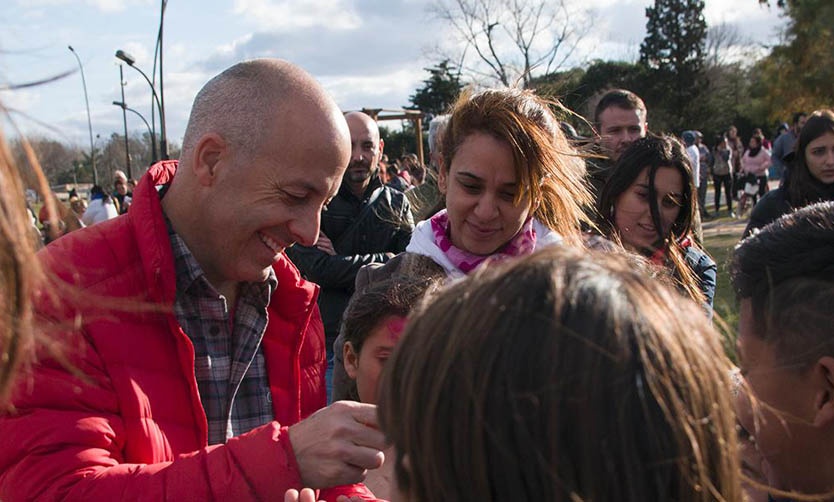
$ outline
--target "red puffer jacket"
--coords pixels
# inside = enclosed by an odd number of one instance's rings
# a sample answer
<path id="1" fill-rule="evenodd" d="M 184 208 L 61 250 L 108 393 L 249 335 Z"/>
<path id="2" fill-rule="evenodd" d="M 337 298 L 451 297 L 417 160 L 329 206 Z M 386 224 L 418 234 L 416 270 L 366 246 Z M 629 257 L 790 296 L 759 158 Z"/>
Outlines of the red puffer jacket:
<path id="1" fill-rule="evenodd" d="M 174 263 L 156 186 L 171 181 L 177 164 L 171 160 L 155 165 L 137 186 L 130 212 L 120 217 L 67 235 L 43 250 L 41 257 L 54 274 L 72 283 L 73 303 L 85 312 L 81 329 L 60 337 L 72 372 L 51 358 L 44 358 L 22 380 L 14 400 L 16 410 L 0 420 L 0 499 L 7 501 L 26 499 L 112 500 L 215 500 L 282 499 L 285 489 L 301 486 L 300 475 L 286 428 L 325 405 L 324 375 L 325 359 L 323 330 L 316 302 L 318 287 L 301 279 L 295 267 L 284 256 L 273 265 L 279 284 L 268 309 L 269 323 L 262 341 L 276 420 L 220 445 L 207 447 L 207 425 L 194 374 L 194 348 L 170 311 L 175 297 Z M 114 313 L 108 299 L 131 299 L 124 312 Z M 62 302 L 60 318 L 68 319 L 67 302 Z M 55 318 L 55 307 L 42 306 L 42 311 Z"/>

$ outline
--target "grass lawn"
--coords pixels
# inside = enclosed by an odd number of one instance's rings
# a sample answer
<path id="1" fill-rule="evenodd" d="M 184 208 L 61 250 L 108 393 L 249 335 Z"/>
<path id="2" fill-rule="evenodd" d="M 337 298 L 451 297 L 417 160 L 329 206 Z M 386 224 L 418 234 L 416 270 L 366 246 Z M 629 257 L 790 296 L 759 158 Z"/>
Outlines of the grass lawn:
<path id="1" fill-rule="evenodd" d="M 716 292 L 714 299 L 714 313 L 716 320 L 716 327 L 721 328 L 722 321 L 726 326 L 723 330 L 726 336 L 725 345 L 728 354 L 735 360 L 735 344 L 738 322 L 738 308 L 733 290 L 730 283 L 729 267 L 734 247 L 738 243 L 744 228 L 743 225 L 733 224 L 734 221 L 726 217 L 704 224 L 704 243 L 706 250 L 715 261 L 718 267 Z"/>

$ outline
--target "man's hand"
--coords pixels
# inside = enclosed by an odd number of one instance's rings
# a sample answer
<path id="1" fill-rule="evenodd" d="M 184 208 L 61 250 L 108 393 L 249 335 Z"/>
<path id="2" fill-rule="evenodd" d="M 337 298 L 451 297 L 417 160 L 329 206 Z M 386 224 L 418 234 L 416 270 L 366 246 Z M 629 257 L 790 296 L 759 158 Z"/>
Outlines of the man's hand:
<path id="1" fill-rule="evenodd" d="M 290 489 L 285 492 L 284 498 L 284 502 L 317 502 L 317 499 L 315 491 L 309 488 L 305 488 L 300 491 L 294 489 Z"/>
<path id="2" fill-rule="evenodd" d="M 321 231 L 315 246 L 320 250 L 334 257 L 337 254 L 331 240 L 323 233 Z"/>
<path id="3" fill-rule="evenodd" d="M 379 468 L 385 459 L 381 450 L 385 447 L 384 434 L 377 429 L 376 406 L 348 401 L 338 401 L 289 428 L 289 436 L 299 467 L 303 486 L 315 488 L 323 488 L 360 482 L 364 479 L 367 470 Z"/>
<path id="4" fill-rule="evenodd" d="M 309 488 L 305 488 L 300 491 L 294 489 L 290 489 L 285 492 L 284 498 L 284 502 L 317 502 L 316 497 L 316 492 Z M 364 502 L 363 497 L 355 496 L 349 497 L 344 495 L 339 495 L 336 502 Z M 380 502 L 384 502 L 380 498 Z"/>

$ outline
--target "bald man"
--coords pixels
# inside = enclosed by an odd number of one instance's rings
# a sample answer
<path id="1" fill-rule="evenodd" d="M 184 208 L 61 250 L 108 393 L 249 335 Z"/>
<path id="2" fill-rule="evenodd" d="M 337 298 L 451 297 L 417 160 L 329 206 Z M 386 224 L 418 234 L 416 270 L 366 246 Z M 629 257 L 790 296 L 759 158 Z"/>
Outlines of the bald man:
<path id="1" fill-rule="evenodd" d="M 74 330 L 62 334 L 65 362 L 45 354 L 17 392 L 15 413 L 0 418 L 0 499 L 143 500 L 280 499 L 288 489 L 331 487 L 361 481 L 366 469 L 381 466 L 384 437 L 375 427 L 375 407 L 351 402 L 325 406 L 323 328 L 315 301 L 319 288 L 303 279 L 283 251 L 295 243 L 312 247 L 318 239 L 321 207 L 336 193 L 350 156 L 350 132 L 336 104 L 305 71 L 279 60 L 258 60 L 234 65 L 207 83 L 195 98 L 179 161 L 165 161 L 152 167 L 137 186 L 130 212 L 102 225 L 69 235 L 40 255 L 49 272 L 71 283 L 72 303 L 42 305 L 41 313 L 62 320 L 76 312 Z M 334 493 L 364 494 L 362 486 L 338 488 Z"/>
<path id="2" fill-rule="evenodd" d="M 322 289 L 318 302 L 324 323 L 328 355 L 327 383 L 330 390 L 333 371 L 333 344 L 338 335 L 343 313 L 353 293 L 356 274 L 362 266 L 372 263 L 383 263 L 406 249 L 414 225 L 409 202 L 403 193 L 381 183 L 378 164 L 384 148 L 376 122 L 369 116 L 361 112 L 350 112 L 345 117 L 349 130 L 351 146 L 351 156 L 338 192 L 322 215 L 321 234 L 316 246 L 296 246 L 287 252 L 306 278 L 320 285 Z"/>

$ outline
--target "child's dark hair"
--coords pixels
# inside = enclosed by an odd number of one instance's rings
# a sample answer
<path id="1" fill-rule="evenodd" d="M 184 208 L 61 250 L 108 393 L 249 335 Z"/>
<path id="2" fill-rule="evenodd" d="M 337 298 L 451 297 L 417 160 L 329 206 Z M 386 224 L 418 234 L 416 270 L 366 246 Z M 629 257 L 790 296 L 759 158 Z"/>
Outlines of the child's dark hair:
<path id="1" fill-rule="evenodd" d="M 409 276 L 398 274 L 387 279 L 373 283 L 363 290 L 355 292 L 343 316 L 342 332 L 344 336 L 345 346 L 349 343 L 354 353 L 359 356 L 364 343 L 373 330 L 385 319 L 390 316 L 405 317 L 421 303 L 427 295 L 436 290 L 440 283 L 439 276 Z M 360 400 L 355 380 L 351 380 L 347 388 L 347 396 L 356 401 Z"/>
<path id="2" fill-rule="evenodd" d="M 414 307 L 418 305 L 427 293 L 437 288 L 438 279 L 425 277 L 415 278 L 397 275 L 391 278 L 374 283 L 364 290 L 356 293 L 350 302 L 345 312 L 343 320 L 343 328 L 345 343 L 349 342 L 357 354 L 361 351 L 362 345 L 372 330 L 385 318 L 391 316 L 406 317 Z"/>

